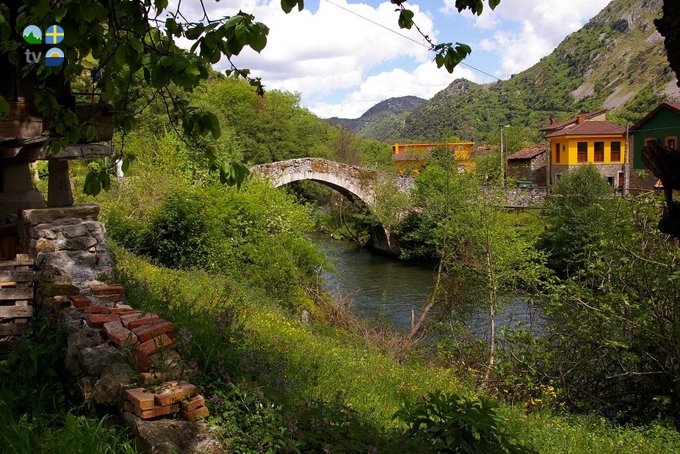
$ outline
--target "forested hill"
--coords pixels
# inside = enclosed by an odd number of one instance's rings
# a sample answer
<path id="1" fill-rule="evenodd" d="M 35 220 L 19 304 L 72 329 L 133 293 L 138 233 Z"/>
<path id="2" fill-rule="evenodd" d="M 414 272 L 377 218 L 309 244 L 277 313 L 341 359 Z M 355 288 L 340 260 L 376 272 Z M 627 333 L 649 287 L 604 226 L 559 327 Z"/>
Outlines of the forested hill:
<path id="1" fill-rule="evenodd" d="M 392 141 L 398 138 L 395 134 L 399 132 L 403 127 L 406 119 L 410 113 L 427 101 L 426 100 L 415 96 L 405 96 L 392 98 L 382 101 L 372 107 L 359 118 L 355 119 L 347 119 L 335 117 L 328 119 L 334 125 L 339 125 L 354 131 L 363 137 L 368 138 L 385 141 Z"/>
<path id="2" fill-rule="evenodd" d="M 578 112 L 607 108 L 611 110 L 609 118 L 623 124 L 635 121 L 661 101 L 678 99 L 680 95 L 675 78 L 667 62 L 662 39 L 652 21 L 661 15 L 662 0 L 614 0 L 580 30 L 571 34 L 548 56 L 532 67 L 506 80 L 486 85 L 480 85 L 464 80 L 457 80 L 409 113 L 378 118 L 374 124 L 369 120 L 358 123 L 355 131 L 365 137 L 391 141 L 404 140 L 441 140 L 453 136 L 480 141 L 487 140 L 500 123 L 526 127 L 527 134 L 534 134 L 538 140 L 538 128 L 548 122 L 550 117 L 561 120 Z M 385 125 L 391 125 L 394 129 L 386 130 Z"/>

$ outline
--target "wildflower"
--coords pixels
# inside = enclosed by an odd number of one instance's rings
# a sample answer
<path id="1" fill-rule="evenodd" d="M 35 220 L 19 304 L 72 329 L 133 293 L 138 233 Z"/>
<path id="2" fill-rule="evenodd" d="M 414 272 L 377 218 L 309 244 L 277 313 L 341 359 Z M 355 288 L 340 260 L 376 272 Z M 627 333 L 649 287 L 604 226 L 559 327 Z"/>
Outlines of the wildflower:
<path id="1" fill-rule="evenodd" d="M 222 404 L 222 402 L 219 396 L 215 395 L 213 395 L 209 400 L 210 403 L 219 408 Z"/>

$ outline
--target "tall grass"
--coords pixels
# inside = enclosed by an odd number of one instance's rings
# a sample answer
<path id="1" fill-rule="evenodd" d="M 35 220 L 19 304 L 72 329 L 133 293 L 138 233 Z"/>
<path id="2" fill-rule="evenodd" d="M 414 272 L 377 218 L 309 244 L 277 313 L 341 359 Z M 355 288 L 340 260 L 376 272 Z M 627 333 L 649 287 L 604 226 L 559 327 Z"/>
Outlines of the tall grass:
<path id="1" fill-rule="evenodd" d="M 329 401 L 338 396 L 378 432 L 395 427 L 393 415 L 403 403 L 415 400 L 418 396 L 437 390 L 469 396 L 475 395 L 472 387 L 460 380 L 453 371 L 441 368 L 429 368 L 417 363 L 401 364 L 376 348 L 368 346 L 362 337 L 317 321 L 305 325 L 273 304 L 260 291 L 203 272 L 170 270 L 154 266 L 114 245 L 120 277 L 125 280 L 132 304 L 158 312 L 191 330 L 193 334 L 191 352 L 206 377 L 216 376 L 218 372 L 229 374 L 234 381 L 238 376 L 246 376 L 272 392 L 277 392 L 291 405 L 317 399 Z M 657 426 L 639 429 L 615 427 L 598 418 L 557 415 L 547 411 L 529 414 L 521 407 L 501 406 L 501 413 L 511 432 L 520 442 L 540 452 L 637 453 L 680 452 L 680 437 L 676 431 Z"/>

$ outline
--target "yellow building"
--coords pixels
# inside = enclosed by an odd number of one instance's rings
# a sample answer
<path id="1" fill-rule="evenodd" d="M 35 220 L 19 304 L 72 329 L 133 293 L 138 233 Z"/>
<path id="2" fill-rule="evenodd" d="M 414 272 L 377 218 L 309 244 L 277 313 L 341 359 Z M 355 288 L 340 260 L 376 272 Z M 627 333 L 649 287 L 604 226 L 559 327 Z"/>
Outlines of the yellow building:
<path id="1" fill-rule="evenodd" d="M 546 138 L 550 144 L 550 179 L 553 184 L 566 172 L 581 165 L 590 164 L 594 165 L 613 187 L 623 188 L 625 184 L 626 146 L 626 128 L 605 120 L 605 111 L 600 111 L 582 115 L 564 122 L 553 124 L 545 128 Z"/>
<path id="2" fill-rule="evenodd" d="M 458 164 L 459 172 L 468 171 L 474 169 L 473 152 L 475 142 L 448 142 L 446 143 L 395 144 L 392 147 L 392 156 L 398 171 L 402 174 L 417 174 L 433 150 L 439 148 L 444 148 L 452 151 Z"/>

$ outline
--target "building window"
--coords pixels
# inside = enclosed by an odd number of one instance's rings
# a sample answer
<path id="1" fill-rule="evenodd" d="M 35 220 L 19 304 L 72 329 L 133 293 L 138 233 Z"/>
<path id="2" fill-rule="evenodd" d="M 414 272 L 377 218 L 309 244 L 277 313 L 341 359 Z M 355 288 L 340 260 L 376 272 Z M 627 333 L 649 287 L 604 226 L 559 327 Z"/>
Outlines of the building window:
<path id="1" fill-rule="evenodd" d="M 595 142 L 594 145 L 594 161 L 597 162 L 603 162 L 604 160 L 604 142 Z"/>
<path id="2" fill-rule="evenodd" d="M 560 174 L 556 174 L 556 181 L 559 181 L 560 180 L 562 175 Z"/>
<path id="3" fill-rule="evenodd" d="M 611 161 L 614 162 L 620 162 L 621 160 L 621 142 L 616 141 L 612 141 L 614 142 L 611 142 Z"/>
<path id="4" fill-rule="evenodd" d="M 665 146 L 671 149 L 676 150 L 677 150 L 678 141 L 678 137 L 676 136 L 670 136 L 665 138 Z"/>
<path id="5" fill-rule="evenodd" d="M 578 142 L 577 147 L 577 162 L 581 163 L 583 162 L 587 162 L 587 153 L 588 143 L 586 142 Z"/>
<path id="6" fill-rule="evenodd" d="M 658 140 L 656 138 L 652 137 L 648 137 L 644 139 L 644 145 L 645 147 L 649 145 L 650 143 L 654 142 L 658 142 Z"/>
<path id="7" fill-rule="evenodd" d="M 560 146 L 561 145 L 557 144 L 555 146 L 555 163 L 560 163 Z"/>
<path id="8" fill-rule="evenodd" d="M 614 177 L 607 177 L 607 181 L 610 186 L 614 186 Z"/>
<path id="9" fill-rule="evenodd" d="M 623 189 L 625 184 L 625 177 L 624 172 L 618 172 L 617 175 L 617 188 L 619 189 Z"/>

